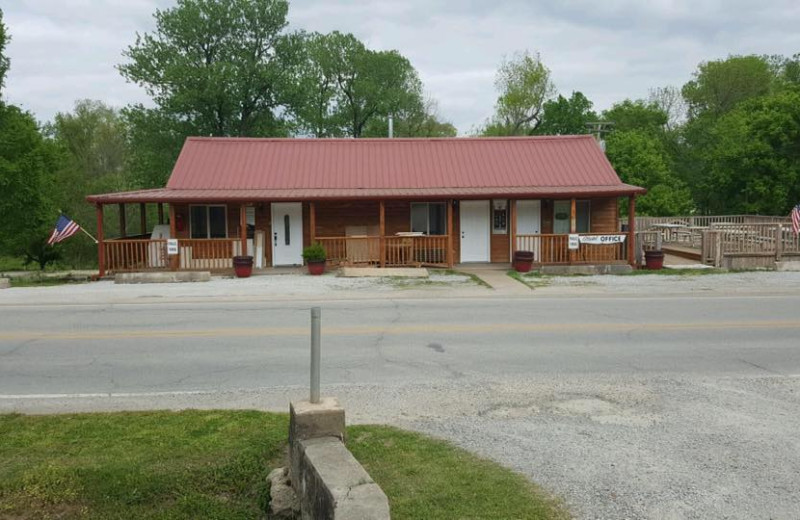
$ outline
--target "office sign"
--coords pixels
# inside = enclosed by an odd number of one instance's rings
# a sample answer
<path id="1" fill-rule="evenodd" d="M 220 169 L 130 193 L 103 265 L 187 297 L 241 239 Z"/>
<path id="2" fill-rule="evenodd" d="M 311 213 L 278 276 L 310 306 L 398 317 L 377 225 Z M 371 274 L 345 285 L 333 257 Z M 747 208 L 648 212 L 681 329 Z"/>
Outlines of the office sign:
<path id="1" fill-rule="evenodd" d="M 583 244 L 600 245 L 607 244 L 611 245 L 624 243 L 627 235 L 621 234 L 611 234 L 609 235 L 584 235 L 580 236 L 580 243 Z"/>

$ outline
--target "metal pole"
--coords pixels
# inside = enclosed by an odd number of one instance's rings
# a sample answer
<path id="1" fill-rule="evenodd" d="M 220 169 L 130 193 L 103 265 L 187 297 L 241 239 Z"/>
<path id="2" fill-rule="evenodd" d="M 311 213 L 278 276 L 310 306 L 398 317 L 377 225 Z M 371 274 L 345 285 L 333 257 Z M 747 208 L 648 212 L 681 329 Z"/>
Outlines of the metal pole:
<path id="1" fill-rule="evenodd" d="M 310 403 L 320 403 L 320 333 L 321 311 L 321 307 L 313 307 L 311 310 L 311 365 L 310 388 Z"/>

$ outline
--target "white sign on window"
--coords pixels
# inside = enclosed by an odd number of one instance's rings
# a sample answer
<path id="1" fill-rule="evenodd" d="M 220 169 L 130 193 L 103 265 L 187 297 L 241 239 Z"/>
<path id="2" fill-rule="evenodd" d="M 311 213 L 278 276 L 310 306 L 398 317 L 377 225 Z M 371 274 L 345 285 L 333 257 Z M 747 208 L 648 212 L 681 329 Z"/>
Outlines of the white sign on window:
<path id="1" fill-rule="evenodd" d="M 178 239 L 168 239 L 167 242 L 167 254 L 170 255 L 176 255 L 179 253 L 178 244 Z"/>
<path id="2" fill-rule="evenodd" d="M 613 235 L 594 235 L 588 236 L 584 235 L 580 236 L 580 243 L 583 244 L 602 245 L 605 244 L 619 244 L 625 242 L 626 235 L 622 234 L 615 234 Z"/>
<path id="3" fill-rule="evenodd" d="M 578 234 L 570 234 L 568 237 L 568 249 L 571 250 L 575 250 L 579 249 L 580 238 Z"/>

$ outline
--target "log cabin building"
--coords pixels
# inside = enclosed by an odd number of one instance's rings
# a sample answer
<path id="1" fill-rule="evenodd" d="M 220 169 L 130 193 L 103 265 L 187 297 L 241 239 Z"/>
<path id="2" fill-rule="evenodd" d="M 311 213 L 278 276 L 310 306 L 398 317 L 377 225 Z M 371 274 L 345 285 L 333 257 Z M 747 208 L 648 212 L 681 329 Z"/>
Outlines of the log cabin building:
<path id="1" fill-rule="evenodd" d="M 633 263 L 635 197 L 646 190 L 622 183 L 592 136 L 546 136 L 538 137 L 409 139 L 315 139 L 187 138 L 165 188 L 93 195 L 86 199 L 97 207 L 99 273 L 157 270 L 231 270 L 233 255 L 253 255 L 256 268 L 302 264 L 303 247 L 318 242 L 326 248 L 329 264 L 384 266 L 448 266 L 472 262 L 510 263 L 515 250 L 533 251 L 538 264 L 590 264 Z M 103 236 L 103 216 L 109 204 L 119 207 L 121 237 L 110 239 Z M 125 205 L 139 205 L 141 234 L 126 237 Z M 627 232 L 621 233 L 619 210 L 621 197 L 628 200 Z M 148 228 L 146 205 L 158 206 L 158 223 Z M 596 235 L 629 239 L 608 244 L 585 239 Z M 567 247 L 570 234 L 582 237 L 577 249 Z"/>

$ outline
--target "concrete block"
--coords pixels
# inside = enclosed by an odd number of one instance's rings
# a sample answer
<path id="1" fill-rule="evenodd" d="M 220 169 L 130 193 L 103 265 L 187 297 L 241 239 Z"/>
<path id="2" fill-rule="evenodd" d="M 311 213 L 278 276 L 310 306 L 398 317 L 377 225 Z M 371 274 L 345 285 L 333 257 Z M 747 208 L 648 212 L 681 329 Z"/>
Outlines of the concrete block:
<path id="1" fill-rule="evenodd" d="M 298 454 L 302 459 L 297 472 L 293 474 L 292 484 L 297 487 L 297 493 L 300 499 L 301 515 L 303 519 L 358 520 L 388 520 L 390 516 L 388 500 L 385 494 L 342 443 L 336 437 L 324 437 L 297 441 Z"/>
<path id="2" fill-rule="evenodd" d="M 327 436 L 338 437 L 343 443 L 345 438 L 345 412 L 335 397 L 321 397 L 320 403 L 313 404 L 308 401 L 290 402 L 290 423 L 289 440 L 290 444 L 300 440 Z"/>
<path id="3" fill-rule="evenodd" d="M 6 278 L 0 278 L 0 289 L 5 289 L 10 287 L 10 279 Z"/>
<path id="4" fill-rule="evenodd" d="M 601 264 L 597 265 L 546 265 L 541 267 L 541 273 L 548 275 L 590 275 L 609 274 L 614 275 L 628 273 L 632 271 L 632 267 L 628 264 Z"/>
<path id="5" fill-rule="evenodd" d="M 340 276 L 357 278 L 362 277 L 391 277 L 414 278 L 428 278 L 429 274 L 428 270 L 424 268 L 370 268 L 344 267 L 340 271 Z"/>
<path id="6" fill-rule="evenodd" d="M 126 273 L 119 273 L 115 275 L 115 284 L 133 284 L 156 283 L 171 283 L 194 282 L 207 282 L 211 280 L 211 274 L 207 271 L 176 271 L 172 272 L 148 272 Z"/>
<path id="7" fill-rule="evenodd" d="M 792 261 L 787 261 L 775 262 L 775 269 L 778 271 L 800 271 L 800 260 L 794 260 Z"/>

